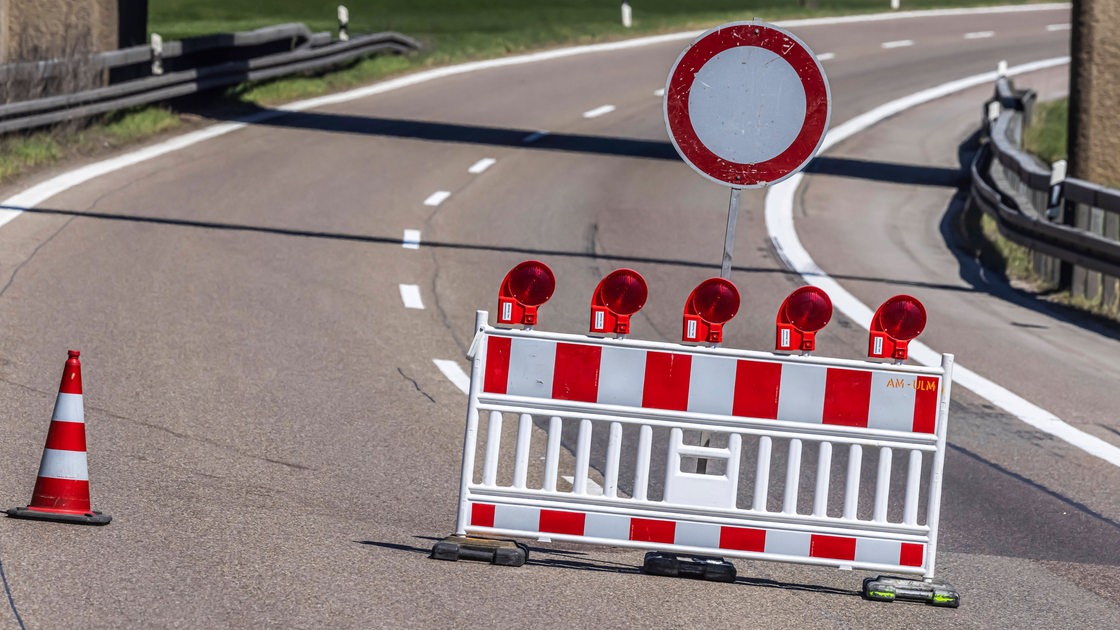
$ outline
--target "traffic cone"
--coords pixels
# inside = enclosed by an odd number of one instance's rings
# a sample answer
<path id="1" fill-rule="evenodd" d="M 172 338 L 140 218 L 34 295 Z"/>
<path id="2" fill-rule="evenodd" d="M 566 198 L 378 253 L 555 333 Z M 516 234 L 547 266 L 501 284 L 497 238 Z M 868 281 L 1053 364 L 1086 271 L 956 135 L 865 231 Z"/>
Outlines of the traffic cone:
<path id="1" fill-rule="evenodd" d="M 71 350 L 65 366 L 31 502 L 27 507 L 7 509 L 7 514 L 12 517 L 95 525 L 106 525 L 112 517 L 91 509 L 88 476 L 81 371 L 78 351 Z"/>

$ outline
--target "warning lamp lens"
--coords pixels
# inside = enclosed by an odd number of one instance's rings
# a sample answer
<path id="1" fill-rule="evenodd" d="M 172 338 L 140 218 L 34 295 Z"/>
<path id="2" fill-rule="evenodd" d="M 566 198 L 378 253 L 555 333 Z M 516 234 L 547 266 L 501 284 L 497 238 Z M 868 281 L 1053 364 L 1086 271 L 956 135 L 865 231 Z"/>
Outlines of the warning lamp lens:
<path id="1" fill-rule="evenodd" d="M 740 306 L 740 294 L 731 282 L 722 278 L 711 278 L 701 283 L 695 290 L 693 294 L 693 305 L 698 315 L 708 323 L 724 324 L 735 316 Z"/>
<path id="2" fill-rule="evenodd" d="M 600 296 L 605 306 L 612 312 L 619 315 L 631 315 L 639 311 L 644 305 L 648 296 L 648 289 L 646 283 L 640 274 L 630 269 L 618 269 L 609 274 L 602 282 Z"/>
<path id="3" fill-rule="evenodd" d="M 551 270 L 543 263 L 531 260 L 522 262 L 512 269 L 509 274 L 509 289 L 515 299 L 524 306 L 540 306 L 550 299 L 555 288 L 555 279 Z"/>
<path id="4" fill-rule="evenodd" d="M 906 295 L 899 295 L 891 298 L 880 307 L 879 311 L 881 324 L 884 332 L 892 338 L 901 341 L 909 341 L 920 335 L 926 324 L 926 312 L 923 305 L 916 298 Z"/>
<path id="5" fill-rule="evenodd" d="M 826 326 L 830 320 L 833 309 L 831 300 L 823 290 L 812 286 L 806 286 L 793 291 L 785 302 L 785 314 L 789 323 L 802 332 L 817 332 Z"/>

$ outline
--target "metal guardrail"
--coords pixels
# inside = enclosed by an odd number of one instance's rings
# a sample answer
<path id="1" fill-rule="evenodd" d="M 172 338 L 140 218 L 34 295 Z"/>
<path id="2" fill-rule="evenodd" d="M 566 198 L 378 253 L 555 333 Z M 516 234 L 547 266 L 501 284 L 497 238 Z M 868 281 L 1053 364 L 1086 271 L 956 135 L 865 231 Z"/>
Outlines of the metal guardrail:
<path id="1" fill-rule="evenodd" d="M 402 54 L 418 50 L 420 46 L 416 40 L 395 32 L 351 36 L 346 40 L 332 40 L 330 33 L 312 33 L 304 24 L 284 24 L 246 32 L 220 34 L 167 42 L 154 41 L 152 46 L 138 46 L 97 54 L 76 62 L 84 64 L 83 70 L 98 73 L 123 70 L 138 77 L 87 90 L 0 105 L 0 133 L 36 128 L 125 108 L 157 102 L 217 88 L 304 72 L 318 71 L 376 53 L 387 52 Z M 0 65 L 0 83 L 26 79 L 43 80 L 67 71 L 76 60 L 51 60 Z"/>
<path id="2" fill-rule="evenodd" d="M 1033 91 L 1017 92 L 1010 80 L 1005 77 L 997 81 L 995 96 L 988 104 L 989 115 L 983 123 L 988 142 L 983 143 L 971 166 L 972 181 L 971 201 L 995 220 L 1002 235 L 1009 240 L 1036 252 L 1035 268 L 1061 289 L 1069 290 L 1076 296 L 1103 300 L 1105 307 L 1114 307 L 1120 292 L 1120 215 L 1120 191 L 1075 178 L 1065 179 L 1021 149 L 1021 131 L 1034 99 Z"/>

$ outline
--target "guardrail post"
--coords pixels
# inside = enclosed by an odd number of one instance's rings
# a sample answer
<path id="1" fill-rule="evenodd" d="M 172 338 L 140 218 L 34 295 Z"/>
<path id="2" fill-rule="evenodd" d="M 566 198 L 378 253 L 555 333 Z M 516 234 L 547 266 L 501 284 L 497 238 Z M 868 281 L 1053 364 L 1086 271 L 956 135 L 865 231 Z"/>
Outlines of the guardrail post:
<path id="1" fill-rule="evenodd" d="M 1053 163 L 1049 182 L 1048 201 L 1046 215 L 1050 221 L 1054 221 L 1060 218 L 1062 214 L 1062 196 L 1064 184 L 1067 174 L 1067 168 L 1068 164 L 1067 160 L 1058 160 Z"/>
<path id="2" fill-rule="evenodd" d="M 337 9 L 337 16 L 339 28 L 338 37 L 339 41 L 348 41 L 350 38 L 348 33 L 349 15 L 347 7 L 343 5 L 339 5 Z"/>
<path id="3" fill-rule="evenodd" d="M 163 55 L 163 41 L 161 36 L 157 33 L 152 33 L 150 38 L 151 58 L 151 71 L 152 75 L 163 75 L 162 59 Z"/>

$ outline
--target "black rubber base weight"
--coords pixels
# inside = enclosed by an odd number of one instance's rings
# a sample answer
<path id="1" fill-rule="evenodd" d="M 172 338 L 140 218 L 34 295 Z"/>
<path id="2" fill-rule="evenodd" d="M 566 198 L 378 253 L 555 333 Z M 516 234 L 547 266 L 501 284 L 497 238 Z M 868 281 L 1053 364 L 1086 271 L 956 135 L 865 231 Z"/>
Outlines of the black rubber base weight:
<path id="1" fill-rule="evenodd" d="M 933 606 L 952 608 L 959 608 L 960 596 L 954 587 L 946 582 L 938 580 L 927 581 L 888 576 L 879 576 L 874 578 L 867 578 L 863 581 L 862 594 L 863 598 L 874 601 L 892 602 L 898 600 L 923 602 Z"/>
<path id="2" fill-rule="evenodd" d="M 93 511 L 80 514 L 72 514 L 43 511 L 28 507 L 17 507 L 6 510 L 8 517 L 75 524 L 96 525 L 106 525 L 110 523 L 112 517 L 97 511 Z"/>
<path id="3" fill-rule="evenodd" d="M 670 553 L 652 551 L 646 553 L 642 569 L 644 573 L 655 575 L 671 577 L 680 577 L 721 582 L 732 582 L 736 579 L 737 573 L 733 564 L 722 558 L 710 556 L 682 556 Z"/>
<path id="4" fill-rule="evenodd" d="M 482 561 L 497 565 L 517 567 L 524 565 L 528 558 L 528 548 L 522 544 L 514 541 L 489 539 L 453 535 L 445 538 L 433 546 L 430 557 L 435 559 L 451 561 L 465 560 Z"/>

